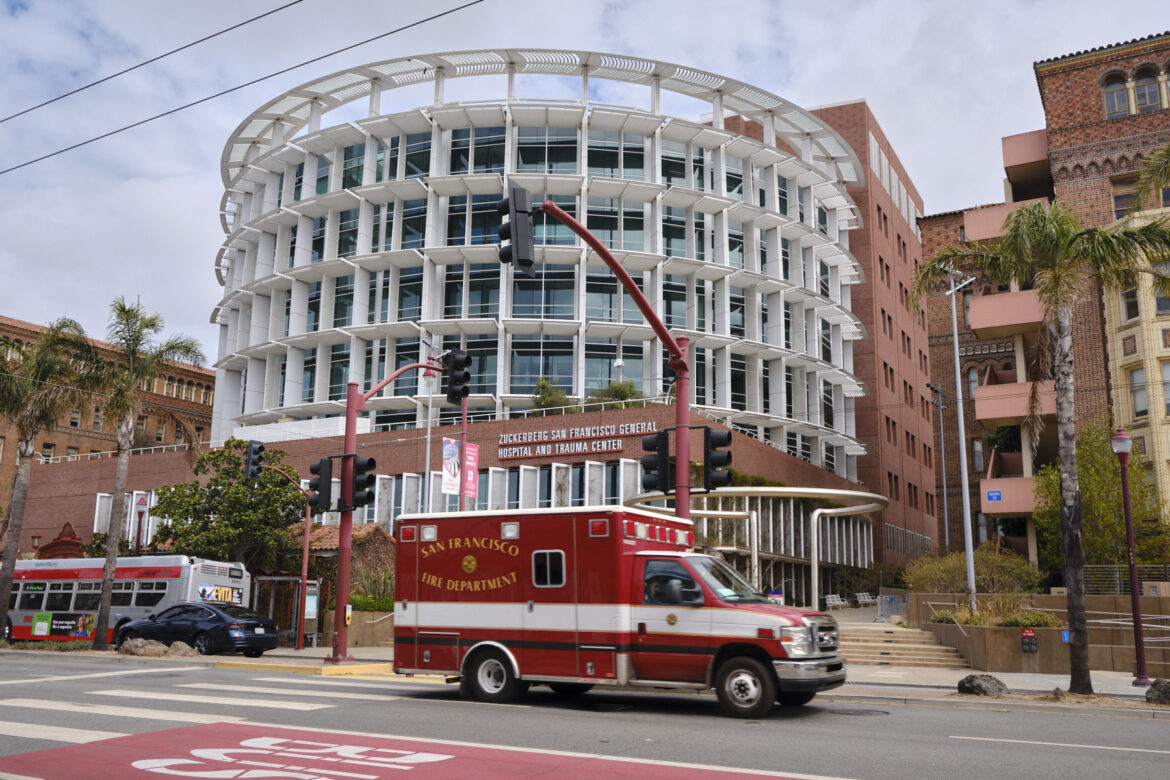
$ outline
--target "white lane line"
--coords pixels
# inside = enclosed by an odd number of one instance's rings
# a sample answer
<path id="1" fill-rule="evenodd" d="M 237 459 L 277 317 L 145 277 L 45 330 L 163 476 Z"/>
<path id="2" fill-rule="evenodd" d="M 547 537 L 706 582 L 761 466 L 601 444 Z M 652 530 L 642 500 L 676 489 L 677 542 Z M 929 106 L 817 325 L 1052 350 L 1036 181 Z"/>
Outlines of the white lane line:
<path id="1" fill-rule="evenodd" d="M 36 724 L 0 721 L 0 735 L 22 738 L 41 739 L 51 741 L 74 743 L 87 743 L 126 736 L 126 734 L 115 732 L 75 729 Z"/>
<path id="2" fill-rule="evenodd" d="M 243 707 L 257 707 L 278 709 L 308 711 L 332 707 L 334 705 L 302 702 L 295 702 L 192 695 L 169 692 L 151 692 L 147 691 L 110 689 L 110 690 L 87 691 L 86 694 L 116 696 L 135 699 L 150 699 L 174 702 L 185 702 L 214 704 Z"/>
<path id="3" fill-rule="evenodd" d="M 372 680 L 368 682 L 360 682 L 329 677 L 308 677 L 295 680 L 295 685 L 325 686 L 349 688 L 361 688 L 377 690 L 389 689 L 395 686 L 412 684 L 410 680 L 395 680 L 383 682 L 379 682 Z M 255 682 L 265 682 L 290 684 L 291 680 L 287 677 L 258 677 L 249 679 Z M 441 679 L 436 682 L 444 683 Z"/>
<path id="4" fill-rule="evenodd" d="M 1134 752 L 1160 754 L 1170 754 L 1170 750 L 1159 750 L 1113 746 L 1093 745 L 1074 743 L 1062 743 L 1039 741 L 989 738 L 951 735 L 952 739 L 1018 744 L 1046 746 L 1069 748 L 1080 748 L 1098 750 L 1106 750 L 1126 752 Z"/>
<path id="5" fill-rule="evenodd" d="M 17 698 L 13 699 L 0 699 L 0 706 L 79 713 L 98 716 L 124 717 L 145 719 L 206 724 L 224 722 L 238 722 L 246 719 L 236 716 L 194 713 L 190 712 L 170 711 L 96 704 L 85 702 L 75 702 Z"/>
<path id="6" fill-rule="evenodd" d="M 174 686 L 181 688 L 196 688 L 202 690 L 210 690 L 243 693 L 256 693 L 295 696 L 358 700 L 394 701 L 401 697 L 384 694 L 359 693 L 339 691 L 289 689 L 270 687 L 207 683 L 191 683 Z"/>
<path id="7" fill-rule="evenodd" d="M 53 676 L 49 677 L 35 677 L 0 681 L 0 685 L 25 684 L 36 684 L 47 682 L 65 681 L 109 677 L 127 675 L 182 671 L 201 670 L 207 668 L 200 666 L 194 667 L 163 667 L 156 669 L 135 669 L 131 670 L 85 674 Z"/>

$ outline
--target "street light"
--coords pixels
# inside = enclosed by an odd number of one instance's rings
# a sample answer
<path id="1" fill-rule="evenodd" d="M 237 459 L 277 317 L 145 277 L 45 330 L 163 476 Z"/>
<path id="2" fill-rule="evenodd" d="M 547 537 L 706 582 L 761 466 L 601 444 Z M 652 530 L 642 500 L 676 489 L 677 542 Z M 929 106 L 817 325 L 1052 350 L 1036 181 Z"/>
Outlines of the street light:
<path id="1" fill-rule="evenodd" d="M 960 368 L 956 304 L 956 293 L 964 287 L 974 281 L 975 277 L 971 277 L 956 286 L 956 274 L 953 268 L 950 272 L 950 290 L 946 293 L 951 299 L 952 339 L 956 388 L 956 405 L 957 409 L 960 470 L 964 541 L 969 597 L 969 606 L 972 612 L 976 611 L 975 581 L 971 526 L 969 484 L 967 468 L 965 427 L 962 392 L 962 379 Z"/>
<path id="2" fill-rule="evenodd" d="M 1128 473 L 1128 461 L 1132 446 L 1132 439 L 1123 428 L 1119 428 L 1111 437 L 1111 448 L 1117 456 L 1120 465 L 1129 567 L 1129 574 L 1136 657 L 1136 675 L 1132 686 L 1151 686 L 1151 681 L 1147 675 L 1142 620 L 1136 569 L 1135 542 L 1131 512 Z"/>
<path id="3" fill-rule="evenodd" d="M 948 508 L 949 486 L 947 478 L 944 423 L 943 412 L 946 407 L 944 403 L 945 397 L 943 391 L 933 383 L 927 382 L 926 387 L 939 396 L 937 400 L 932 396 L 929 403 L 937 407 L 938 411 L 940 434 L 940 444 L 942 467 L 942 472 L 944 527 L 944 542 L 945 550 L 949 553 L 950 542 L 949 537 L 949 517 Z"/>

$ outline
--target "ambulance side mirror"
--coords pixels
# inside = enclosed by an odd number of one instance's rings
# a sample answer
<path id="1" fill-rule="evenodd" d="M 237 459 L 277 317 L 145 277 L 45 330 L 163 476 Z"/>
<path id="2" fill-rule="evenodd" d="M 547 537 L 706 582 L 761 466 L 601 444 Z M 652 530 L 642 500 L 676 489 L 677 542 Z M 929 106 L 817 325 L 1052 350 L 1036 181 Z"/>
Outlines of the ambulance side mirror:
<path id="1" fill-rule="evenodd" d="M 701 589 L 693 585 L 688 588 L 684 588 L 682 580 L 675 578 L 668 581 L 667 586 L 667 597 L 670 604 L 691 605 L 700 605 L 703 599 Z"/>

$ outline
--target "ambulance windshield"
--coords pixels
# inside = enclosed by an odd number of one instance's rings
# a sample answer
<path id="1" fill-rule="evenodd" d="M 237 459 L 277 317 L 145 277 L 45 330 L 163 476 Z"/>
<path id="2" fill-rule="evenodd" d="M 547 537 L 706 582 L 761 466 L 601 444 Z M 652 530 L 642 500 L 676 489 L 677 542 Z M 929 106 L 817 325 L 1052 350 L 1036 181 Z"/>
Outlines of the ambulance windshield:
<path id="1" fill-rule="evenodd" d="M 714 592 L 721 600 L 731 602 L 768 602 L 767 598 L 748 583 L 733 569 L 723 562 L 713 558 L 695 556 L 688 558 L 688 562 L 694 569 L 698 575 Z"/>

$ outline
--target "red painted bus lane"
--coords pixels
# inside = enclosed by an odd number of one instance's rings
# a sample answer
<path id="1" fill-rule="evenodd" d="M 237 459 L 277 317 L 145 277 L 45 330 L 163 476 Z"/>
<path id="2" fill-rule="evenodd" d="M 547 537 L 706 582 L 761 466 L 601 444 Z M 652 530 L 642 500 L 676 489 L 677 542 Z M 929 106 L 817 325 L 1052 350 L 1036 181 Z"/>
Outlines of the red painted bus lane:
<path id="1" fill-rule="evenodd" d="M 178 777 L 235 780 L 377 780 L 407 777 L 422 780 L 457 777 L 494 778 L 557 776 L 580 778 L 634 778 L 661 777 L 665 771 L 678 780 L 715 780 L 752 777 L 811 778 L 807 775 L 732 769 L 669 762 L 614 758 L 590 754 L 498 747 L 448 741 L 313 731 L 263 725 L 217 723 L 135 735 L 0 758 L 0 776 L 52 780 L 73 780 Z"/>

